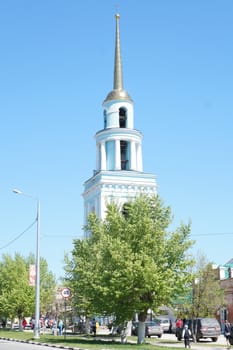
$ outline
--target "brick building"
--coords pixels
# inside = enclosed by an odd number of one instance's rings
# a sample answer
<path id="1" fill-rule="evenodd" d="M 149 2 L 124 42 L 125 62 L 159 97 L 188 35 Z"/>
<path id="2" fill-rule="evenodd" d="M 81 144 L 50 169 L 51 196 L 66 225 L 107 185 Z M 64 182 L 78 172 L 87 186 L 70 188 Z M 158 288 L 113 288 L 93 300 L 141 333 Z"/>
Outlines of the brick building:
<path id="1" fill-rule="evenodd" d="M 225 306 L 220 309 L 217 316 L 221 324 L 224 324 L 225 320 L 228 319 L 230 323 L 233 323 L 233 257 L 232 259 L 222 266 L 215 266 L 217 273 L 218 278 L 220 281 L 221 288 L 224 290 Z"/>

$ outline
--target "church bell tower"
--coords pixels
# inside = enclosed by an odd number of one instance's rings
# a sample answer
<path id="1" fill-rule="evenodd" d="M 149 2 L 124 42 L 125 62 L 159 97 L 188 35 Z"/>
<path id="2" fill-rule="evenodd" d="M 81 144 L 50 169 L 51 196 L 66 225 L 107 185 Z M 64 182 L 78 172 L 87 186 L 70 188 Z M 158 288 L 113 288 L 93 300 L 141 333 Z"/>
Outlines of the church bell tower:
<path id="1" fill-rule="evenodd" d="M 142 149 L 142 133 L 134 128 L 134 105 L 133 101 L 125 89 L 123 83 L 122 66 L 120 45 L 119 14 L 116 14 L 115 53 L 113 90 L 108 94 L 103 103 L 103 129 L 97 132 L 95 136 L 96 144 L 96 169 L 92 177 L 87 180 L 84 184 L 84 191 L 83 195 L 84 201 L 84 225 L 90 212 L 95 212 L 99 218 L 104 219 L 106 215 L 106 206 L 111 200 L 121 206 L 126 202 L 134 198 L 142 193 L 151 194 L 156 194 L 157 190 L 155 175 L 143 172 Z"/>

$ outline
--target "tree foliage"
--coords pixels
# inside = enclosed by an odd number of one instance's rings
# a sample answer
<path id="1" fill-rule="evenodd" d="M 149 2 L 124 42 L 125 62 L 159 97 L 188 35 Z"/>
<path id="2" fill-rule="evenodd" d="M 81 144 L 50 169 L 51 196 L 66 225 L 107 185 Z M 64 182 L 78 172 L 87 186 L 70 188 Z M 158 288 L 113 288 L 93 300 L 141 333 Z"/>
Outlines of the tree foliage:
<path id="1" fill-rule="evenodd" d="M 199 259 L 197 267 L 196 276 L 193 285 L 193 294 L 192 313 L 194 317 L 214 317 L 218 309 L 224 305 L 224 291 L 225 290 L 221 289 L 220 281 L 214 268 L 212 263 L 206 261 L 206 257 L 202 256 Z"/>
<path id="2" fill-rule="evenodd" d="M 35 307 L 35 287 L 29 285 L 29 265 L 35 263 L 35 259 L 33 255 L 31 255 L 27 258 L 22 257 L 20 254 L 16 253 L 14 258 L 7 254 L 2 256 L 2 260 L 0 262 L 0 305 L 1 315 L 12 320 L 16 317 L 20 318 L 34 315 Z M 55 284 L 55 279 L 51 272 L 48 271 L 47 263 L 42 257 L 40 264 L 41 271 L 40 298 L 41 313 L 45 312 L 49 303 L 50 304 L 54 296 Z"/>
<path id="3" fill-rule="evenodd" d="M 181 224 L 174 232 L 169 232 L 169 227 L 171 223 L 171 212 L 169 207 L 164 206 L 159 196 L 151 197 L 141 196 L 124 206 L 123 212 L 113 203 L 108 205 L 106 218 L 103 222 L 92 213 L 89 218 L 88 224 L 84 231 L 89 232 L 89 237 L 83 240 L 78 239 L 74 241 L 74 247 L 71 260 L 67 261 L 66 268 L 67 277 L 73 290 L 74 299 L 77 307 L 87 314 L 114 315 L 119 323 L 132 319 L 134 313 L 138 312 L 140 321 L 145 321 L 149 307 L 155 311 L 161 305 L 168 305 L 184 290 L 184 286 L 192 279 L 187 267 L 193 264 L 193 260 L 187 253 L 193 242 L 189 239 L 190 231 L 190 225 Z"/>

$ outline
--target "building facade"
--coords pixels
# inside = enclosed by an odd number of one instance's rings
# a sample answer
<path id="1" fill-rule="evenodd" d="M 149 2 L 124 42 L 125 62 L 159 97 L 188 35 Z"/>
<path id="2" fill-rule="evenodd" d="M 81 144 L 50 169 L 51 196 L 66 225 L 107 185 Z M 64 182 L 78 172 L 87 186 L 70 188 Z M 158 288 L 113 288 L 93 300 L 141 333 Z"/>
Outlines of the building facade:
<path id="1" fill-rule="evenodd" d="M 231 324 L 233 324 L 233 258 L 226 263 L 227 264 L 221 265 L 216 267 L 217 275 L 217 277 L 220 281 L 220 285 L 221 287 L 224 291 L 224 296 L 225 304 L 219 311 L 217 317 L 222 326 L 222 329 L 226 319 L 228 319 Z"/>
<path id="2" fill-rule="evenodd" d="M 143 172 L 142 141 L 142 133 L 134 128 L 134 105 L 133 101 L 124 87 L 123 82 L 122 65 L 120 45 L 119 14 L 116 14 L 115 51 L 113 90 L 108 94 L 103 103 L 103 129 L 97 132 L 95 136 L 96 144 L 96 167 L 92 177 L 85 182 L 83 195 L 84 201 L 84 225 L 90 212 L 95 212 L 99 218 L 104 219 L 106 215 L 106 208 L 107 204 L 113 201 L 121 207 L 126 202 L 142 193 L 149 194 L 157 194 L 157 188 L 155 175 Z"/>

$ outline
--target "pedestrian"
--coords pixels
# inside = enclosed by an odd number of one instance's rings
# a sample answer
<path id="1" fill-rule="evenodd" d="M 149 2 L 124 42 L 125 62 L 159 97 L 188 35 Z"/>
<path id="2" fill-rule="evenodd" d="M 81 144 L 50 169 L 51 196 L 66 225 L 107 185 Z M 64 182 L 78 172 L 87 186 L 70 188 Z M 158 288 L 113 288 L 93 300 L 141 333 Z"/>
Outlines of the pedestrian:
<path id="1" fill-rule="evenodd" d="M 23 318 L 22 323 L 23 329 L 25 329 L 27 325 L 27 322 L 25 318 Z"/>
<path id="2" fill-rule="evenodd" d="M 34 330 L 35 326 L 35 319 L 33 316 L 30 321 L 30 325 L 32 330 Z"/>
<path id="3" fill-rule="evenodd" d="M 176 320 L 176 336 L 179 341 L 180 339 L 181 341 L 182 337 L 183 323 L 182 318 L 181 320 L 180 318 Z"/>
<path id="4" fill-rule="evenodd" d="M 62 335 L 63 330 L 64 326 L 63 328 L 64 325 L 62 320 L 60 319 L 58 322 L 59 335 Z"/>
<path id="5" fill-rule="evenodd" d="M 225 339 L 226 337 L 227 348 L 230 349 L 230 341 L 231 329 L 231 325 L 227 319 L 225 322 L 224 333 Z"/>
<path id="6" fill-rule="evenodd" d="M 189 348 L 191 347 L 190 344 L 190 340 L 191 332 L 189 328 L 188 330 L 188 326 L 187 323 L 184 327 L 182 334 L 182 336 L 184 340 L 184 342 L 185 348 Z"/>
<path id="7" fill-rule="evenodd" d="M 182 318 L 181 320 L 180 318 L 176 320 L 176 328 L 182 328 L 183 327 L 183 323 Z"/>
<path id="8" fill-rule="evenodd" d="M 91 324 L 91 333 L 95 334 L 93 335 L 96 336 L 96 322 L 95 318 L 93 318 Z"/>

